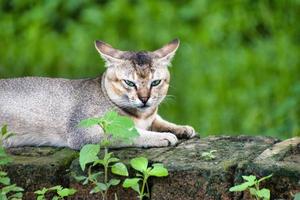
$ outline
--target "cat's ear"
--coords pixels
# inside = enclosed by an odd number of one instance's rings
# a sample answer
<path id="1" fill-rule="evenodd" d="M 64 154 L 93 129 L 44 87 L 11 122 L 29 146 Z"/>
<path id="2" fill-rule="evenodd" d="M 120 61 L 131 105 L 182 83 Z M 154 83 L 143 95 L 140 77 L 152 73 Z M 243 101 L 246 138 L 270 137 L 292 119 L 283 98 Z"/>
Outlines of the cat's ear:
<path id="1" fill-rule="evenodd" d="M 112 66 L 115 64 L 121 63 L 122 61 L 122 56 L 124 53 L 125 52 L 114 48 L 110 45 L 104 42 L 96 40 L 95 43 L 95 47 L 101 56 L 105 61 L 105 66 L 108 67 Z"/>
<path id="2" fill-rule="evenodd" d="M 177 49 L 178 49 L 180 42 L 180 40 L 176 38 L 177 39 L 172 40 L 172 41 L 165 45 L 161 48 L 152 52 L 153 57 L 156 61 L 160 63 L 160 65 L 167 66 L 169 66 L 171 62 L 171 61 L 175 54 Z"/>

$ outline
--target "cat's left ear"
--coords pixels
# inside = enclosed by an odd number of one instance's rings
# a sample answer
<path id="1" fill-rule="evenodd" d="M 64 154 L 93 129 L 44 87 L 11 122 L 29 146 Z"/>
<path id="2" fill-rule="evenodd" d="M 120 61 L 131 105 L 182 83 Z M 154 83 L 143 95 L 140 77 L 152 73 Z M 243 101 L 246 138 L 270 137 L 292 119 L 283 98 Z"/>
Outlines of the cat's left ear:
<path id="1" fill-rule="evenodd" d="M 122 62 L 122 55 L 126 52 L 114 48 L 110 45 L 104 42 L 96 40 L 95 43 L 95 47 L 101 56 L 104 60 L 105 62 L 105 66 L 108 67 L 114 66 L 114 65 Z"/>
<path id="2" fill-rule="evenodd" d="M 155 60 L 161 65 L 165 66 L 169 66 L 171 62 L 171 61 L 175 54 L 179 46 L 180 42 L 180 40 L 176 38 L 177 39 L 172 40 L 172 41 L 165 45 L 161 48 L 152 52 L 151 52 L 154 59 Z"/>

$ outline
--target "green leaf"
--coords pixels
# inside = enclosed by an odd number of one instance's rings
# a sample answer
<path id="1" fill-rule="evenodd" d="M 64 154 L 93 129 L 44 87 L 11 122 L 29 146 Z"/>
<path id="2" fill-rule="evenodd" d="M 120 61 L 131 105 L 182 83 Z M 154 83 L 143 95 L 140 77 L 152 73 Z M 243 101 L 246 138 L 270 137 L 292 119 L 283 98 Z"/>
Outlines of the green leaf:
<path id="1" fill-rule="evenodd" d="M 264 188 L 262 189 L 257 191 L 257 196 L 264 199 L 265 200 L 269 200 L 270 198 L 270 190 Z"/>
<path id="2" fill-rule="evenodd" d="M 257 190 L 254 188 L 249 188 L 250 194 L 253 196 L 257 196 Z"/>
<path id="3" fill-rule="evenodd" d="M 64 188 L 60 185 L 56 185 L 58 186 L 54 186 L 48 189 L 50 191 L 51 189 L 51 191 L 55 190 L 59 191 L 57 190 L 61 190 Z"/>
<path id="4" fill-rule="evenodd" d="M 59 197 L 57 196 L 55 196 L 51 199 L 54 200 L 59 200 Z"/>
<path id="5" fill-rule="evenodd" d="M 88 177 L 82 184 L 84 185 L 88 184 L 89 181 Z"/>
<path id="6" fill-rule="evenodd" d="M 248 176 L 242 176 L 243 179 L 247 181 L 248 181 L 249 186 L 250 186 L 254 185 L 256 181 L 256 177 L 252 175 Z"/>
<path id="7" fill-rule="evenodd" d="M 22 200 L 23 194 L 20 192 L 13 194 L 9 196 L 9 199 L 16 200 Z"/>
<path id="8" fill-rule="evenodd" d="M 0 193 L 0 200 L 7 200 L 6 194 Z"/>
<path id="9" fill-rule="evenodd" d="M 117 162 L 121 159 L 116 158 L 112 157 L 114 158 L 110 158 L 108 161 L 108 163 Z"/>
<path id="10" fill-rule="evenodd" d="M 136 170 L 142 172 L 142 173 L 145 172 L 148 166 L 148 160 L 146 158 L 142 157 L 138 157 L 133 159 L 130 161 L 131 166 Z"/>
<path id="11" fill-rule="evenodd" d="M 40 195 L 44 195 L 48 190 L 48 189 L 44 187 L 42 190 L 38 190 L 34 192 L 35 194 Z"/>
<path id="12" fill-rule="evenodd" d="M 114 110 L 106 112 L 104 116 L 103 115 L 102 120 L 107 122 L 108 124 L 113 122 L 118 116 L 118 113 L 115 111 Z"/>
<path id="13" fill-rule="evenodd" d="M 3 194 L 4 192 L 6 194 L 10 192 L 20 192 L 24 191 L 23 188 L 16 186 L 16 184 L 12 184 L 14 185 L 11 185 L 4 187 L 1 189 Z"/>
<path id="14" fill-rule="evenodd" d="M 70 196 L 76 193 L 76 190 L 72 188 L 68 189 L 70 188 L 63 188 L 62 190 L 58 190 L 57 193 L 60 197 L 65 197 Z"/>
<path id="15" fill-rule="evenodd" d="M 115 163 L 111 168 L 112 173 L 123 176 L 127 176 L 129 175 L 128 172 L 127 168 L 124 164 L 119 162 L 120 163 Z"/>
<path id="16" fill-rule="evenodd" d="M 78 125 L 78 126 L 86 128 L 96 125 L 100 125 L 101 124 L 103 120 L 100 118 L 87 118 L 89 119 L 85 119 L 81 121 L 80 122 Z"/>
<path id="17" fill-rule="evenodd" d="M 132 188 L 132 189 L 140 194 L 139 184 L 137 183 L 142 179 L 138 178 L 126 178 L 125 181 L 124 181 L 122 186 L 125 188 Z"/>
<path id="18" fill-rule="evenodd" d="M 229 191 L 232 192 L 238 192 L 246 190 L 249 186 L 249 184 L 250 183 L 246 182 L 239 185 L 237 185 L 235 186 L 230 188 Z"/>
<path id="19" fill-rule="evenodd" d="M 1 157 L 0 160 L 0 165 L 5 165 L 11 162 L 13 160 L 9 157 Z"/>
<path id="20" fill-rule="evenodd" d="M 86 164 L 96 161 L 98 158 L 97 156 L 100 150 L 100 145 L 98 144 L 88 144 L 84 146 L 83 147 L 80 151 L 79 160 L 80 165 L 82 170 L 84 171 L 85 169 Z"/>
<path id="21" fill-rule="evenodd" d="M 300 200 L 300 192 L 299 192 L 295 194 L 294 199 L 295 200 Z"/>
<path id="22" fill-rule="evenodd" d="M 97 193 L 103 191 L 105 191 L 109 188 L 103 183 L 97 183 L 95 187 L 90 191 L 91 195 L 93 193 Z"/>
<path id="23" fill-rule="evenodd" d="M 249 176 L 242 176 L 243 179 L 249 182 L 255 182 L 256 178 L 256 176 L 251 175 Z"/>
<path id="24" fill-rule="evenodd" d="M 153 164 L 152 166 L 154 167 L 150 170 L 149 175 L 159 177 L 168 176 L 168 170 L 161 164 Z"/>
<path id="25" fill-rule="evenodd" d="M 108 183 L 109 186 L 112 186 L 110 185 L 114 186 L 118 185 L 120 182 L 120 180 L 116 179 L 111 179 Z"/>
<path id="26" fill-rule="evenodd" d="M 7 157 L 8 156 L 6 152 L 5 151 L 5 150 L 1 145 L 0 150 L 0 157 Z"/>
<path id="27" fill-rule="evenodd" d="M 140 135 L 139 134 L 135 127 L 133 120 L 128 117 L 123 116 L 119 116 L 115 111 L 113 111 L 106 113 L 106 115 L 102 118 L 105 119 L 107 121 L 106 130 L 107 133 L 111 134 L 114 138 L 119 139 L 126 141 L 130 141 L 136 137 Z"/>
<path id="28" fill-rule="evenodd" d="M 0 183 L 2 183 L 4 185 L 9 185 L 10 183 L 10 178 L 8 177 L 1 177 L 0 179 Z"/>
<path id="29" fill-rule="evenodd" d="M 4 136 L 7 132 L 7 124 L 6 124 L 2 126 L 1 131 L 2 136 Z"/>
<path id="30" fill-rule="evenodd" d="M 0 177 L 7 176 L 7 173 L 3 171 L 0 171 Z"/>
<path id="31" fill-rule="evenodd" d="M 95 173 L 94 173 L 90 175 L 90 178 L 96 181 L 97 181 L 97 178 L 102 174 L 104 173 L 100 171 Z"/>
<path id="32" fill-rule="evenodd" d="M 37 197 L 37 200 L 45 200 L 45 197 L 42 195 L 41 195 Z"/>
<path id="33" fill-rule="evenodd" d="M 105 161 L 101 159 L 98 159 L 94 161 L 93 166 L 95 166 L 99 164 L 104 166 L 105 165 Z"/>
<path id="34" fill-rule="evenodd" d="M 84 176 L 74 176 L 75 180 L 79 182 L 84 180 L 88 177 Z"/>

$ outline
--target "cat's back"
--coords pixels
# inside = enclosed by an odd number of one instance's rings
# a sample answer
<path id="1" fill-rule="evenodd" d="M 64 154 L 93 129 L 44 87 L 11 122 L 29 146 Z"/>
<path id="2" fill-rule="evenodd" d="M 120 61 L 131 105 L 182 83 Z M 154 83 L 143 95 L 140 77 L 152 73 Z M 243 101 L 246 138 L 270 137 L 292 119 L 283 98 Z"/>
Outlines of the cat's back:
<path id="1" fill-rule="evenodd" d="M 39 105 L 41 106 L 46 105 L 50 106 L 54 103 L 59 104 L 66 102 L 62 100 L 68 100 L 72 101 L 73 96 L 75 91 L 74 87 L 84 80 L 72 80 L 55 78 L 33 77 L 26 77 L 24 78 L 0 79 L 0 105 L 4 104 L 7 106 L 10 104 L 14 104 L 18 107 L 23 105 L 24 106 L 33 107 Z"/>
<path id="2" fill-rule="evenodd" d="M 0 79 L 0 122 L 7 120 L 11 121 L 13 120 L 25 122 L 30 121 L 30 123 L 34 122 L 47 123 L 50 121 L 55 122 L 62 122 L 68 120 L 71 113 L 81 101 L 85 101 L 85 98 L 93 98 L 93 96 L 101 100 L 102 96 L 100 86 L 96 80 L 97 79 L 76 79 L 78 80 L 55 78 L 33 77 L 26 77 L 24 78 Z"/>

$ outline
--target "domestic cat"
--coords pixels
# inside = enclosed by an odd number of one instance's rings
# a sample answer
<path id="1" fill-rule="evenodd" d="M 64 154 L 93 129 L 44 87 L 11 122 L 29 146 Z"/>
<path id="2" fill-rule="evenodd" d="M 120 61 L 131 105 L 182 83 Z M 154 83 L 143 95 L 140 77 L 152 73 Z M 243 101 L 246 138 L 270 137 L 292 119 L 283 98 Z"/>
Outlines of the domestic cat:
<path id="1" fill-rule="evenodd" d="M 31 146 L 58 146 L 79 149 L 84 145 L 90 143 L 98 143 L 103 135 L 103 130 L 97 126 L 90 128 L 83 128 L 76 126 L 83 119 L 102 116 L 108 111 L 114 109 L 121 114 L 132 118 L 140 135 L 132 144 L 118 143 L 113 143 L 112 147 L 134 146 L 139 147 L 162 147 L 176 144 L 179 138 L 190 138 L 196 135 L 194 129 L 189 126 L 180 126 L 169 122 L 161 118 L 157 112 L 159 105 L 167 94 L 170 78 L 168 67 L 179 45 L 180 40 L 176 39 L 157 50 L 150 52 L 142 51 L 134 52 L 118 50 L 103 42 L 95 41 L 95 47 L 105 61 L 106 71 L 100 76 L 96 78 L 74 80 L 55 78 L 29 77 L 0 80 L 0 125 L 7 124 L 10 131 L 16 134 L 3 142 L 4 147 Z"/>

